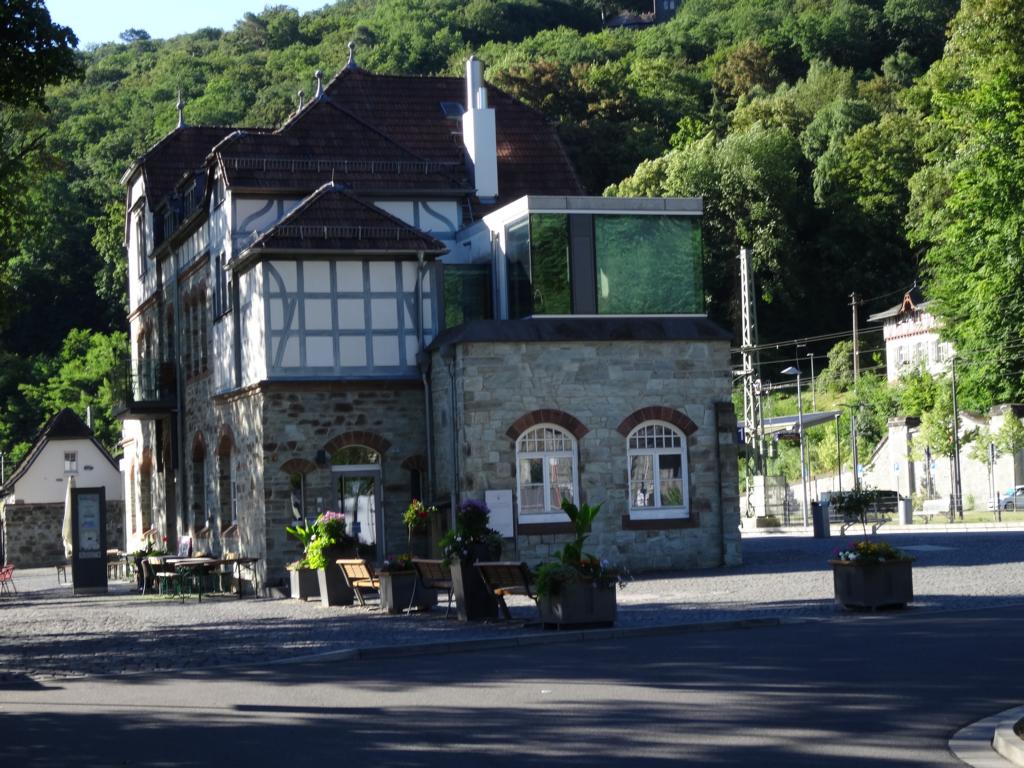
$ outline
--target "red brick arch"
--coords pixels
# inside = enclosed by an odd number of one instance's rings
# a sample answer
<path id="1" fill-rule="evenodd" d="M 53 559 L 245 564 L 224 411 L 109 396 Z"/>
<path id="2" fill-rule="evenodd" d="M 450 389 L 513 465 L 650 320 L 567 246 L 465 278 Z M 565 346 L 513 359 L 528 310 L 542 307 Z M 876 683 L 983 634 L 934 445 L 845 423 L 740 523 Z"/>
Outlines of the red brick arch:
<path id="1" fill-rule="evenodd" d="M 516 440 L 527 430 L 539 424 L 553 424 L 564 428 L 578 440 L 588 433 L 589 429 L 575 417 L 563 411 L 552 409 L 538 409 L 525 414 L 516 420 L 508 429 L 506 433 L 511 439 Z"/>
<path id="2" fill-rule="evenodd" d="M 220 427 L 218 434 L 217 451 L 217 456 L 227 456 L 231 454 L 234 446 L 234 441 L 232 432 L 229 426 L 225 424 Z"/>
<path id="3" fill-rule="evenodd" d="M 694 434 L 698 428 L 695 422 L 683 413 L 677 410 L 663 406 L 648 406 L 635 411 L 624 419 L 616 430 L 626 438 L 639 425 L 648 421 L 659 421 L 666 422 L 678 428 L 687 436 Z"/>
<path id="4" fill-rule="evenodd" d="M 378 434 L 366 431 L 350 431 L 331 438 L 323 447 L 329 457 L 343 448 L 356 445 L 369 447 L 383 455 L 391 446 L 390 442 Z"/>
<path id="5" fill-rule="evenodd" d="M 403 469 L 422 472 L 426 472 L 427 468 L 427 463 L 426 458 L 422 455 L 413 455 L 404 460 L 401 465 Z"/>
<path id="6" fill-rule="evenodd" d="M 288 460 L 281 465 L 281 470 L 289 475 L 305 475 L 318 469 L 317 465 L 313 462 L 306 459 L 298 458 L 293 458 Z"/>

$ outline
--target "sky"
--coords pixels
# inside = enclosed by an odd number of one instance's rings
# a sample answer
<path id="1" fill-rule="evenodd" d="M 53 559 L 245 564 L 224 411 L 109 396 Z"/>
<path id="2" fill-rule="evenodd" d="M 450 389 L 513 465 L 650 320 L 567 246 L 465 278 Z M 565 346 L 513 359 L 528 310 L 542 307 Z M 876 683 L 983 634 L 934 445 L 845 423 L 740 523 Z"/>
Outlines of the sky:
<path id="1" fill-rule="evenodd" d="M 44 0 L 53 22 L 72 28 L 79 39 L 79 47 L 118 40 L 119 33 L 129 28 L 144 29 L 154 38 L 167 38 L 206 27 L 216 27 L 229 31 L 246 12 L 260 12 L 268 3 L 264 0 Z M 330 4 L 329 0 L 277 0 L 270 5 L 287 5 L 303 13 Z"/>

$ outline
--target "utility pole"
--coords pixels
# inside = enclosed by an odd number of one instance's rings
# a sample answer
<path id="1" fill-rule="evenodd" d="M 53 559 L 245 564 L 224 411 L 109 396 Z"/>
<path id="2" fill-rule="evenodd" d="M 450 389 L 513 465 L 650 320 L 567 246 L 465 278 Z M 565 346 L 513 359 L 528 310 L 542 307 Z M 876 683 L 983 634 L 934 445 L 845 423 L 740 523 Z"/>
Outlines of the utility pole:
<path id="1" fill-rule="evenodd" d="M 956 360 L 955 356 L 950 359 L 952 392 L 953 424 L 953 444 L 954 448 L 953 461 L 953 479 L 954 511 L 960 520 L 963 521 L 962 491 L 960 457 L 959 426 L 959 416 L 957 400 L 956 373 Z"/>
<path id="2" fill-rule="evenodd" d="M 816 413 L 816 394 L 814 360 L 814 353 L 806 353 L 810 361 L 811 372 L 812 406 L 812 411 Z"/>
<path id="3" fill-rule="evenodd" d="M 859 301 L 856 292 L 850 293 L 852 313 L 852 332 L 853 354 L 853 374 L 855 384 L 859 378 L 859 349 L 858 326 L 858 309 Z"/>
<path id="4" fill-rule="evenodd" d="M 850 294 L 852 313 L 853 368 L 854 384 L 859 380 L 859 348 L 858 325 L 858 311 L 859 301 L 856 291 Z M 858 461 L 857 438 L 856 407 L 851 412 L 850 422 L 853 471 L 853 487 L 855 491 L 859 491 L 860 485 Z"/>

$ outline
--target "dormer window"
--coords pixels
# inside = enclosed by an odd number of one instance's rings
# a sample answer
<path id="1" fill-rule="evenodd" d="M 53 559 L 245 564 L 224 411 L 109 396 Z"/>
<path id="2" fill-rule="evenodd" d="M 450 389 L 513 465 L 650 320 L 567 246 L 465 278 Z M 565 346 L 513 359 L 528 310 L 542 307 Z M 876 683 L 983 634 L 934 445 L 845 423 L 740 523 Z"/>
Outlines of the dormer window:
<path id="1" fill-rule="evenodd" d="M 460 120 L 465 111 L 465 110 L 462 104 L 458 102 L 448 101 L 439 102 L 442 113 L 447 119 L 455 121 Z"/>

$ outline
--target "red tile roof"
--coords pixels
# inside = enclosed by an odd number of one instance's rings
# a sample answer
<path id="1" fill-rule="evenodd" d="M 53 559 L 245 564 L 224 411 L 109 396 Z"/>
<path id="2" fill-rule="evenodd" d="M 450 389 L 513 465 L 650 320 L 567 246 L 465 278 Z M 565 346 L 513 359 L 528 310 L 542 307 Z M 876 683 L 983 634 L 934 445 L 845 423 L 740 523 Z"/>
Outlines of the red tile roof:
<path id="1" fill-rule="evenodd" d="M 152 210 L 165 198 L 184 177 L 202 167 L 211 147 L 236 129 L 228 127 L 183 126 L 172 131 L 151 147 L 138 159 L 135 165 L 141 166 L 145 180 L 147 199 Z"/>
<path id="2" fill-rule="evenodd" d="M 342 70 L 324 90 L 327 96 L 412 151 L 425 158 L 443 160 L 464 159 L 460 122 L 445 118 L 439 105 L 444 101 L 465 104 L 465 82 L 462 78 L 377 75 L 358 70 Z M 499 206 L 525 195 L 580 195 L 584 191 L 553 126 L 544 115 L 492 86 L 488 86 L 489 106 L 495 109 L 497 138 Z"/>
<path id="3" fill-rule="evenodd" d="M 446 247 L 437 240 L 371 204 L 361 200 L 339 185 L 328 183 L 321 187 L 271 229 L 259 237 L 247 250 L 318 250 L 336 252 L 369 253 L 413 253 L 421 251 L 436 255 L 447 251 Z"/>
<path id="4" fill-rule="evenodd" d="M 466 82 L 461 78 L 376 75 L 357 69 L 345 69 L 328 84 L 324 94 L 273 132 L 185 126 L 170 133 L 138 160 L 146 176 L 147 192 L 153 205 L 171 192 L 184 175 L 197 169 L 212 149 L 233 186 L 251 189 L 285 190 L 310 193 L 326 182 L 340 182 L 361 193 L 399 191 L 464 195 L 473 188 L 466 168 L 460 121 L 444 117 L 441 102 L 464 103 Z M 488 88 L 490 105 L 496 111 L 499 200 L 483 207 L 477 199 L 470 202 L 478 215 L 526 195 L 577 195 L 585 193 L 554 128 L 543 115 L 492 86 Z"/>

